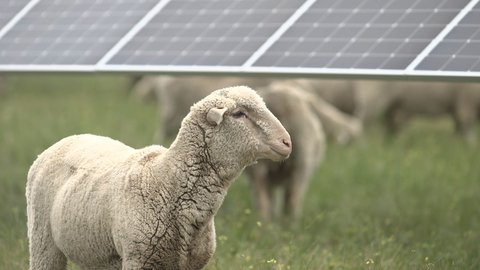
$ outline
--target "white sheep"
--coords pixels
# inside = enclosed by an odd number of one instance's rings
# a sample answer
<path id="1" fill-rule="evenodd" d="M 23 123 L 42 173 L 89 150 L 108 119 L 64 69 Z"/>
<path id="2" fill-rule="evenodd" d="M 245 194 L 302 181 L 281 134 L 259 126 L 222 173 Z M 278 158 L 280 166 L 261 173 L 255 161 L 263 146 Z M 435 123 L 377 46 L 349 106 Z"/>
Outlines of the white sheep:
<path id="1" fill-rule="evenodd" d="M 409 118 L 419 115 L 434 117 L 443 116 L 451 116 L 455 122 L 456 127 L 456 131 L 469 141 L 474 142 L 477 136 L 475 124 L 480 111 L 480 85 L 473 83 L 422 82 L 385 82 L 377 98 L 382 99 L 386 104 L 385 117 L 386 127 L 390 134 L 394 134 L 400 131 L 405 125 Z"/>
<path id="2" fill-rule="evenodd" d="M 476 131 L 475 124 L 479 117 L 480 107 L 480 85 L 477 83 L 462 83 L 423 81 L 356 81 L 354 87 L 356 92 L 359 97 L 360 107 L 364 108 L 364 116 L 363 118 L 365 125 L 383 115 L 387 130 L 390 135 L 394 135 L 404 128 L 410 118 L 420 115 L 430 117 L 450 116 L 454 120 L 457 133 L 463 136 L 469 141 L 474 142 L 476 138 Z"/>
<path id="3" fill-rule="evenodd" d="M 275 163 L 268 160 L 262 160 L 246 169 L 249 178 L 254 200 L 255 207 L 260 215 L 266 220 L 271 220 L 274 216 L 276 210 L 281 210 L 284 218 L 290 223 L 300 217 L 304 196 L 314 173 L 324 158 L 326 145 L 324 132 L 321 121 L 316 111 L 321 104 L 312 99 L 311 94 L 296 85 L 278 81 L 272 83 L 266 87 L 258 88 L 258 92 L 264 100 L 267 106 L 280 121 L 290 134 L 292 142 L 295 146 L 295 150 L 285 162 Z M 275 198 L 275 189 L 279 189 L 283 198 Z"/>
<path id="4" fill-rule="evenodd" d="M 247 85 L 253 88 L 264 87 L 273 82 L 283 82 L 289 85 L 293 84 L 318 96 L 317 100 L 319 104 L 317 110 L 322 121 L 324 129 L 330 138 L 342 145 L 361 135 L 363 127 L 361 121 L 354 115 L 350 115 L 341 110 L 359 110 L 359 108 L 346 108 L 353 105 L 353 101 L 348 98 L 342 99 L 352 93 L 350 88 L 352 83 L 347 81 L 339 81 L 304 79 L 292 79 L 288 80 L 268 77 L 227 77 L 221 76 L 217 77 L 203 76 L 145 76 L 135 84 L 132 91 L 141 97 L 147 96 L 153 89 L 158 100 L 160 119 L 157 140 L 163 143 L 166 139 L 174 136 L 178 131 L 182 119 L 186 115 L 191 104 L 211 93 L 212 89 L 223 88 L 229 85 Z M 330 96 L 324 93 L 338 93 Z M 329 105 L 329 101 L 336 102 Z"/>
<path id="5" fill-rule="evenodd" d="M 179 134 L 169 149 L 159 146 L 151 146 L 137 150 L 109 138 L 90 135 L 71 136 L 60 141 L 41 154 L 31 167 L 28 175 L 27 192 L 28 233 L 30 244 L 30 269 L 65 269 L 67 258 L 84 269 L 201 269 L 207 264 L 215 249 L 214 217 L 222 203 L 229 186 L 245 167 L 262 158 L 280 161 L 288 157 L 291 151 L 290 137 L 281 124 L 267 108 L 259 95 L 248 87 L 232 87 L 216 91 L 192 106 L 190 113 L 184 118 Z"/>

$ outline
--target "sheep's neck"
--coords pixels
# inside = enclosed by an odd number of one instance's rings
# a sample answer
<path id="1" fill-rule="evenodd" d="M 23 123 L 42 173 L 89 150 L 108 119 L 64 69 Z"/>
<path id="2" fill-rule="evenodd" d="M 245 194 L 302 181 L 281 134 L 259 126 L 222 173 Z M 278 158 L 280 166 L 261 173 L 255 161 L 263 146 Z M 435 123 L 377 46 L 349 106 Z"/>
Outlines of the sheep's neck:
<path id="1" fill-rule="evenodd" d="M 215 166 L 211 159 L 210 155 L 206 146 L 204 130 L 198 125 L 192 125 L 191 128 L 195 128 L 197 131 L 190 134 L 201 134 L 201 136 L 187 136 L 180 134 L 170 148 L 168 153 L 174 161 L 176 179 L 179 189 L 179 201 L 191 210 L 193 209 L 199 212 L 197 216 L 206 221 L 214 215 L 215 215 L 222 203 L 228 188 L 233 179 L 227 177 L 219 165 Z"/>
<path id="2" fill-rule="evenodd" d="M 192 120 L 183 122 L 182 127 L 176 139 L 172 144 L 169 150 L 176 153 L 175 155 L 182 158 L 179 162 L 185 163 L 187 167 L 198 165 L 196 169 L 193 168 L 189 171 L 202 170 L 216 180 L 218 185 L 227 189 L 230 184 L 242 171 L 245 165 L 239 164 L 240 160 L 238 159 L 233 159 L 228 156 L 217 157 L 218 154 L 211 154 L 207 144 L 209 131 L 202 127 L 202 125 Z"/>

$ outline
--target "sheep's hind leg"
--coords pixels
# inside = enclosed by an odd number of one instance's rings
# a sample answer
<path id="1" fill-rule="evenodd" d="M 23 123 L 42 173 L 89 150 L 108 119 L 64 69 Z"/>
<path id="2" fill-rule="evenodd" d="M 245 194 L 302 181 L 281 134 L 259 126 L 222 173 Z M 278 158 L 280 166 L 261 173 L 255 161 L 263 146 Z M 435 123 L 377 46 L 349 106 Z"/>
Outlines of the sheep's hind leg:
<path id="1" fill-rule="evenodd" d="M 53 241 L 53 238 L 48 234 L 33 234 L 30 238 L 30 270 L 65 270 L 67 266 L 67 259 L 63 253 L 57 248 Z"/>

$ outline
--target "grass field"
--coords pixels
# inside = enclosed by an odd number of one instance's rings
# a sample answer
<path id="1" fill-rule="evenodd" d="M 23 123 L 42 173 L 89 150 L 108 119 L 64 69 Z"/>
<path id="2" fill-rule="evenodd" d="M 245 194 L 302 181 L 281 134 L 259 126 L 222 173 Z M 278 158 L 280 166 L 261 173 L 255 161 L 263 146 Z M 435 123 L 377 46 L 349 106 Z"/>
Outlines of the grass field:
<path id="1" fill-rule="evenodd" d="M 412 122 L 397 138 L 386 140 L 380 127 L 369 129 L 363 138 L 348 146 L 328 145 L 326 159 L 312 181 L 304 205 L 304 216 L 298 223 L 287 226 L 276 223 L 261 223 L 252 208 L 248 182 L 242 176 L 234 182 L 216 218 L 217 249 L 206 269 L 480 269 L 480 153 L 477 145 L 468 144 L 453 134 L 453 124 L 449 119 L 433 120 L 420 119 Z M 78 76 L 26 75 L 10 77 L 8 91 L 0 96 L 0 270 L 28 269 L 28 242 L 27 238 L 25 188 L 27 171 L 39 153 L 62 138 L 73 134 L 90 133 L 109 136 L 137 148 L 154 143 L 157 116 L 155 104 L 144 104 L 127 96 L 128 78 L 116 76 Z M 73 264 L 68 269 L 77 269 Z"/>

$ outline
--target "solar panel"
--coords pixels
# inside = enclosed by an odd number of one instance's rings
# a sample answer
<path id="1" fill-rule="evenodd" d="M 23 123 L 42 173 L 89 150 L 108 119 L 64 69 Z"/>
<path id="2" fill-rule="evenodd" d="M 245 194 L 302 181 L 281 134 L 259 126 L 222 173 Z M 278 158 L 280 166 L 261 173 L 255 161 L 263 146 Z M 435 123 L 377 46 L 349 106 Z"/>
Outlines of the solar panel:
<path id="1" fill-rule="evenodd" d="M 0 71 L 49 71 L 132 72 L 243 73 L 352 76 L 440 76 L 470 78 L 480 78 L 480 0 L 226 0 L 5 0 L 0 7 Z"/>
<path id="2" fill-rule="evenodd" d="M 477 3 L 453 29 L 449 33 L 425 58 L 417 67 L 418 70 L 429 70 L 452 71 L 480 72 L 480 3 Z"/>
<path id="3" fill-rule="evenodd" d="M 469 1 L 465 0 L 456 1 L 416 0 L 397 1 L 393 0 L 384 1 L 366 0 L 362 1 L 352 0 L 331 0 L 327 1 L 318 1 L 281 37 L 259 59 L 253 66 L 321 68 L 388 69 L 405 69 L 429 43 L 455 16 Z"/>
<path id="4" fill-rule="evenodd" d="M 178 0 L 170 2 L 108 62 L 108 64 L 119 65 L 159 65 L 240 66 L 302 5 L 302 1 L 280 0 L 268 0 L 264 1 L 248 0 L 221 1 L 199 0 Z"/>
<path id="5" fill-rule="evenodd" d="M 0 39 L 0 65 L 93 65 L 125 35 L 133 25 L 137 22 L 156 4 L 156 0 L 124 0 L 120 1 L 110 0 L 74 0 L 70 1 L 56 0 L 41 0 Z"/>

